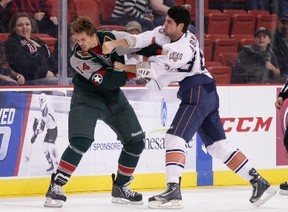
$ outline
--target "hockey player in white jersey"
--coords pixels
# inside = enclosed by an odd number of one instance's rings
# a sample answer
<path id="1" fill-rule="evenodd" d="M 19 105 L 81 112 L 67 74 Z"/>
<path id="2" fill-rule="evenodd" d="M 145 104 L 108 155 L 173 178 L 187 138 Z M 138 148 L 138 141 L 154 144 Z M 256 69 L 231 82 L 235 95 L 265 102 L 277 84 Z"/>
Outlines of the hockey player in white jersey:
<path id="1" fill-rule="evenodd" d="M 185 165 L 185 143 L 190 141 L 193 135 L 197 132 L 200 136 L 210 155 L 220 160 L 229 168 L 244 179 L 251 183 L 253 190 L 249 201 L 256 206 L 260 206 L 273 196 L 276 192 L 264 178 L 260 176 L 250 163 L 247 157 L 238 149 L 233 147 L 226 139 L 225 133 L 219 115 L 219 100 L 216 88 L 216 83 L 205 67 L 205 61 L 196 36 L 188 31 L 187 28 L 190 22 L 190 14 L 184 7 L 178 6 L 169 8 L 164 25 L 138 35 L 131 35 L 118 40 L 105 43 L 102 47 L 104 54 L 108 54 L 118 47 L 127 48 L 143 48 L 155 44 L 162 46 L 162 51 L 161 55 L 153 56 L 149 58 L 147 62 L 140 63 L 136 65 L 126 65 L 119 63 L 114 63 L 115 68 L 128 72 L 136 73 L 140 77 L 148 78 L 152 79 L 146 85 L 149 89 L 159 90 L 173 82 L 179 82 L 179 90 L 177 95 L 181 102 L 172 123 L 165 136 L 166 160 L 166 174 L 167 188 L 163 193 L 149 198 L 148 205 L 151 208 L 182 208 L 182 199 L 180 187 L 181 176 Z"/>
<path id="2" fill-rule="evenodd" d="M 30 141 L 31 141 L 26 156 L 26 161 L 29 161 L 30 159 L 31 154 L 32 146 L 36 140 L 37 136 L 42 133 L 45 129 L 46 128 L 47 129 L 43 142 L 43 150 L 44 154 L 49 166 L 46 171 L 50 174 L 52 172 L 57 168 L 58 164 L 57 154 L 57 150 L 55 144 L 55 142 L 57 138 L 58 133 L 56 119 L 54 110 L 51 105 L 47 102 L 47 97 L 45 93 L 41 93 L 38 97 L 39 107 L 40 105 L 41 116 L 37 118 L 34 119 L 33 126 L 33 134 Z"/>

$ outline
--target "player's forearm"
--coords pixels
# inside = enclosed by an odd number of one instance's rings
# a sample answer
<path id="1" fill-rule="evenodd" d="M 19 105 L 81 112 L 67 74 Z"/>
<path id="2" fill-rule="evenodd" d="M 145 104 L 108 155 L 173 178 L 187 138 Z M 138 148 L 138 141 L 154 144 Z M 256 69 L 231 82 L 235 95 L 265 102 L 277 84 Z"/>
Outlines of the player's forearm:
<path id="1" fill-rule="evenodd" d="M 136 42 L 136 38 L 132 35 L 128 35 L 123 38 L 111 41 L 105 42 L 103 43 L 102 48 L 102 53 L 105 54 L 109 54 L 114 51 L 117 47 L 121 47 L 125 49 L 129 48 L 133 48 L 135 46 Z"/>
<path id="2" fill-rule="evenodd" d="M 115 68 L 119 70 L 126 71 L 124 72 L 136 73 L 136 65 L 126 65 L 119 62 L 115 62 L 114 65 Z"/>
<path id="3" fill-rule="evenodd" d="M 120 47 L 124 48 L 128 48 L 129 46 L 125 39 L 121 38 L 123 39 L 121 39 L 110 41 L 104 42 L 102 46 L 102 53 L 105 54 L 109 54 L 115 50 L 115 48 Z"/>

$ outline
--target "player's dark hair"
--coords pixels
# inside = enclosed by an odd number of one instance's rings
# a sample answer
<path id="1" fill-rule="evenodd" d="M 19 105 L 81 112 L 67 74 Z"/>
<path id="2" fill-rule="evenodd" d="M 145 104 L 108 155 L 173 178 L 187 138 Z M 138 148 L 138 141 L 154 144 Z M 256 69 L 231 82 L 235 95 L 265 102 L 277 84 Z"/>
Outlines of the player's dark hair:
<path id="1" fill-rule="evenodd" d="M 190 17 L 190 13 L 185 7 L 181 6 L 174 6 L 170 8 L 167 13 L 169 17 L 173 19 L 177 25 L 183 23 L 184 25 L 182 32 L 186 32 L 189 25 L 191 21 Z"/>
<path id="2" fill-rule="evenodd" d="M 89 16 L 79 16 L 72 22 L 70 26 L 71 32 L 73 34 L 78 34 L 84 32 L 89 36 L 91 36 L 95 33 L 97 32 L 96 28 Z"/>

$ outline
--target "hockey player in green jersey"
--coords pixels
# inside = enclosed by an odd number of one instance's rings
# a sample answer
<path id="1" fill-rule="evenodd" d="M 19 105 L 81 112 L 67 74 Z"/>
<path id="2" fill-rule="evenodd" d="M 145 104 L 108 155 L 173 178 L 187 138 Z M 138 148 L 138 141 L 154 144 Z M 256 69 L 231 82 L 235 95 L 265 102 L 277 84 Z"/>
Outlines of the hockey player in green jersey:
<path id="1" fill-rule="evenodd" d="M 145 134 L 142 129 L 133 109 L 120 88 L 131 78 L 135 77 L 135 74 L 130 74 L 114 69 L 113 64 L 116 61 L 124 63 L 124 56 L 120 56 L 115 52 L 109 55 L 102 55 L 102 45 L 104 41 L 116 39 L 115 33 L 97 31 L 91 20 L 87 17 L 78 17 L 71 25 L 71 31 L 77 42 L 70 60 L 72 66 L 77 72 L 73 79 L 74 88 L 69 115 L 69 145 L 63 153 L 59 163 L 58 169 L 51 176 L 51 181 L 46 196 L 45 207 L 62 207 L 64 201 L 66 201 L 66 197 L 62 190 L 62 186 L 66 184 L 80 162 L 81 158 L 89 148 L 94 140 L 94 133 L 97 120 L 103 120 L 117 135 L 118 140 L 123 144 L 123 148 L 119 157 L 118 164 L 117 177 L 112 173 L 113 186 L 112 189 L 112 203 L 128 204 L 142 204 L 142 194 L 133 191 L 128 187 L 133 178 L 133 173 L 137 165 L 140 156 L 144 148 L 144 142 Z"/>

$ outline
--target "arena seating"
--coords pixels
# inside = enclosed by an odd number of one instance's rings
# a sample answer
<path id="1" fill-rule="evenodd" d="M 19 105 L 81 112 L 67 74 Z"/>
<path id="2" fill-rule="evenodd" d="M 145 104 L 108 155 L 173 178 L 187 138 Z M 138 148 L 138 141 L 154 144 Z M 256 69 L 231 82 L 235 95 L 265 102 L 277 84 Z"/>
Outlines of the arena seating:
<path id="1" fill-rule="evenodd" d="M 223 66 L 221 65 L 219 66 L 213 66 L 207 67 L 207 68 L 211 74 L 215 79 L 218 85 L 219 84 L 227 84 L 231 83 L 231 68 L 227 66 Z"/>

